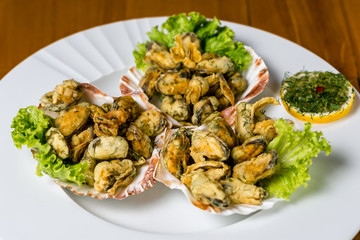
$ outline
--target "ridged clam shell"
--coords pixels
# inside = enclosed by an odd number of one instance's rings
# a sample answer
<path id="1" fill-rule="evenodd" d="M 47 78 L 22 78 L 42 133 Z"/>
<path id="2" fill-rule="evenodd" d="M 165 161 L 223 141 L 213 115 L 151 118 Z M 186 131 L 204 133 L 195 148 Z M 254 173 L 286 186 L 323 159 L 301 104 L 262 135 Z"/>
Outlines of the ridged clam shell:
<path id="1" fill-rule="evenodd" d="M 268 83 L 269 81 L 269 74 L 268 69 L 264 61 L 252 48 L 248 46 L 244 46 L 245 48 L 250 54 L 252 58 L 252 62 L 246 70 L 242 71 L 242 75 L 244 76 L 248 83 L 248 87 L 243 94 L 238 96 L 235 100 L 236 104 L 240 102 L 247 102 L 262 92 Z M 143 90 L 138 86 L 142 76 L 143 72 L 139 70 L 132 66 L 126 74 L 122 76 L 119 85 L 120 90 L 122 94 L 129 94 L 137 92 L 143 92 Z M 235 120 L 235 107 L 233 106 L 222 111 L 221 115 L 231 124 L 232 126 Z M 169 116 L 174 126 L 180 126 L 182 125 Z M 161 102 L 155 100 L 154 104 L 159 107 Z"/>
<path id="2" fill-rule="evenodd" d="M 204 211 L 214 214 L 225 215 L 225 216 L 234 214 L 247 215 L 255 212 L 260 210 L 271 209 L 276 202 L 281 201 L 281 199 L 273 198 L 269 198 L 264 200 L 261 205 L 237 204 L 233 204 L 225 209 L 220 209 L 216 207 L 203 204 L 203 203 L 196 199 L 185 185 L 178 179 L 169 172 L 164 165 L 162 161 L 161 152 L 160 155 L 160 161 L 157 163 L 154 177 L 158 181 L 164 184 L 168 187 L 172 189 L 176 189 L 181 190 L 189 201 L 196 207 Z M 168 139 L 177 129 L 167 129 L 162 135 L 164 140 L 159 147 L 163 147 Z M 202 130 L 206 129 L 206 126 L 202 126 L 195 128 L 192 130 Z"/>
<path id="3" fill-rule="evenodd" d="M 67 188 L 77 195 L 86 195 L 94 198 L 101 199 L 112 198 L 120 200 L 125 198 L 131 195 L 136 195 L 141 193 L 154 185 L 155 181 L 154 177 L 155 167 L 159 160 L 159 149 L 155 146 L 151 157 L 147 159 L 145 164 L 137 168 L 137 174 L 131 183 L 125 188 L 120 189 L 114 196 L 108 193 L 97 192 L 94 188 L 85 184 L 85 185 L 80 186 L 74 183 L 66 182 L 58 179 L 54 180 L 58 185 L 62 187 Z M 93 104 L 100 105 L 104 103 L 112 103 L 114 100 L 114 98 L 109 96 L 94 86 L 90 84 L 86 83 L 79 84 L 84 91 L 84 96 L 83 100 L 85 100 Z M 129 95 L 140 105 L 141 110 L 157 109 L 156 107 L 147 101 L 147 96 L 143 93 L 133 93 Z M 169 123 L 170 128 L 172 123 Z M 159 142 L 156 139 L 155 142 Z"/>

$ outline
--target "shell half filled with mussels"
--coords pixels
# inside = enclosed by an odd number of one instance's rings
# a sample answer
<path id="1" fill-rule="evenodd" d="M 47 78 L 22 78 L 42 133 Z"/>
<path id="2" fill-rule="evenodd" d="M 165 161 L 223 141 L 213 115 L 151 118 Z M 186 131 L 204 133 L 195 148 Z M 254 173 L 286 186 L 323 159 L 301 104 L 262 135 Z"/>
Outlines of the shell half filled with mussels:
<path id="1" fill-rule="evenodd" d="M 199 127 L 192 126 L 166 130 L 164 134 L 165 141 L 161 147 L 160 160 L 157 165 L 155 173 L 155 179 L 163 183 L 170 188 L 181 190 L 193 205 L 207 212 L 225 215 L 238 214 L 246 215 L 259 210 L 271 208 L 279 199 L 269 197 L 266 190 L 262 188 L 258 181 L 273 175 L 279 169 L 278 158 L 276 151 L 266 151 L 267 143 L 276 137 L 272 120 L 265 116 L 260 110 L 267 105 L 279 103 L 273 98 L 265 98 L 253 104 L 249 103 L 243 103 L 249 110 L 250 114 L 241 110 L 243 106 L 238 105 L 236 113 L 236 123 L 232 126 L 221 116 L 216 117 Z M 242 121 L 253 123 L 245 133 L 243 130 Z"/>
<path id="2" fill-rule="evenodd" d="M 175 37 L 175 46 L 169 49 L 157 42 L 151 42 L 146 45 L 147 51 L 143 61 L 149 63 L 149 65 L 145 72 L 133 67 L 124 75 L 120 81 L 120 90 L 122 94 L 127 94 L 137 92 L 144 92 L 152 103 L 168 115 L 176 126 L 181 126 L 194 125 L 199 126 L 205 123 L 206 119 L 209 115 L 222 114 L 222 112 L 228 113 L 240 101 L 245 102 L 249 101 L 263 91 L 269 80 L 269 75 L 267 67 L 264 62 L 251 47 L 245 46 L 245 50 L 250 54 L 252 61 L 250 65 L 243 71 L 237 71 L 231 59 L 227 57 L 211 53 L 204 53 L 201 48 L 196 35 L 189 33 L 184 33 Z"/>
<path id="3" fill-rule="evenodd" d="M 90 84 L 77 82 L 73 80 L 68 80 L 56 86 L 54 91 L 47 93 L 42 97 L 40 106 L 46 113 L 54 118 L 54 125 L 46 132 L 46 140 L 58 157 L 69 163 L 83 163 L 88 165 L 84 173 L 86 183 L 81 185 L 57 179 L 54 181 L 62 187 L 67 188 L 77 195 L 86 195 L 100 199 L 110 198 L 121 199 L 138 194 L 153 186 L 155 182 L 154 175 L 155 167 L 159 159 L 159 151 L 155 144 L 157 136 L 171 126 L 165 115 L 159 111 L 156 107 L 148 102 L 146 96 L 142 93 L 126 95 L 114 98 L 109 96 Z"/>

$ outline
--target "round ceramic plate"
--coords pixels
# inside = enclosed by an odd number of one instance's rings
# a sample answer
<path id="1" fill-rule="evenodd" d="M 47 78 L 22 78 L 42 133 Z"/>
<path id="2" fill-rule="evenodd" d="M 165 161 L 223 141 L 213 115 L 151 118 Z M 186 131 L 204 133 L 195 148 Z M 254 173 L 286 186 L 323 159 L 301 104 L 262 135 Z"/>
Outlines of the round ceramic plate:
<path id="1" fill-rule="evenodd" d="M 334 148 L 332 154 L 326 158 L 322 153 L 314 162 L 310 170 L 311 180 L 306 188 L 301 188 L 291 197 L 290 201 L 277 203 L 272 209 L 258 212 L 249 216 L 234 215 L 225 217 L 210 214 L 195 208 L 180 191 L 170 190 L 160 183 L 156 183 L 154 187 L 139 195 L 129 197 L 121 201 L 112 199 L 99 200 L 88 197 L 81 197 L 59 187 L 48 177 L 38 177 L 35 173 L 36 163 L 28 149 L 19 150 L 14 147 L 10 134 L 12 119 L 20 108 L 38 104 L 40 96 L 65 79 L 72 78 L 81 82 L 90 82 L 111 96 L 120 96 L 119 80 L 134 63 L 132 52 L 138 42 L 143 42 L 147 39 L 146 32 L 156 25 L 160 25 L 167 18 L 149 18 L 113 23 L 78 33 L 56 42 L 32 55 L 13 70 L 0 82 L 0 103 L 1 107 L 0 132 L 1 159 L 0 178 L 2 185 L 0 205 L 0 239 L 62 239 L 69 238 L 104 239 L 108 238 L 145 239 L 237 239 L 263 239 L 267 238 L 288 239 L 350 239 L 360 230 L 360 189 L 356 186 L 360 179 L 360 164 L 357 146 L 360 133 L 359 95 L 357 91 L 352 111 L 344 118 L 331 124 L 313 125 L 313 130 L 321 130 Z M 250 27 L 227 22 L 222 23 L 235 31 L 236 39 L 253 48 L 266 62 L 270 75 L 270 81 L 266 88 L 257 98 L 268 96 L 279 98 L 280 82 L 286 72 L 295 73 L 301 70 L 336 70 L 323 60 L 305 49 L 280 37 Z M 292 119 L 281 106 L 268 108 L 267 114 L 275 118 L 283 117 Z M 295 120 L 297 127 L 302 128 L 304 123 Z"/>

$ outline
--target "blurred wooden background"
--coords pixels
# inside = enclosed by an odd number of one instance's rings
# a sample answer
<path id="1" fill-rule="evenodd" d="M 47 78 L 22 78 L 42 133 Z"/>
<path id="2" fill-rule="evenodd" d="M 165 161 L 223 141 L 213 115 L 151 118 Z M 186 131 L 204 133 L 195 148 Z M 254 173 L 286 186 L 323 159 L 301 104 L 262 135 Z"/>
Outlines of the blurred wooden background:
<path id="1" fill-rule="evenodd" d="M 252 26 L 278 35 L 297 43 L 313 52 L 321 57 L 350 79 L 354 86 L 359 90 L 360 72 L 360 0 L 182 0 L 178 1 L 170 0 L 0 0 L 0 80 L 20 62 L 38 50 L 59 39 L 79 31 L 99 25 L 121 20 L 145 17 L 171 15 L 175 13 L 197 11 L 211 18 L 215 16 L 220 19 Z M 353 239 L 360 240 L 360 233 Z"/>
<path id="2" fill-rule="evenodd" d="M 256 27 L 284 37 L 306 48 L 323 58 L 351 80 L 354 86 L 359 90 L 360 69 L 358 68 L 360 61 L 360 0 L 183 0 L 179 1 L 167 0 L 30 0 L 0 0 L 0 79 L 20 62 L 41 48 L 59 39 L 79 31 L 98 25 L 126 19 L 156 16 L 164 16 L 182 12 L 198 11 L 209 17 L 215 16 L 221 19 Z"/>

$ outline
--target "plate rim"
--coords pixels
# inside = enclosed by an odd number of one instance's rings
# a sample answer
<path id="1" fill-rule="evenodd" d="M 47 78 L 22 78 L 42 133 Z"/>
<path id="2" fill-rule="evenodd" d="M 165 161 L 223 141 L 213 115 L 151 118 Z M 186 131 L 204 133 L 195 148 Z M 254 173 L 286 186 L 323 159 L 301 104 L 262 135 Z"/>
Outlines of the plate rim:
<path id="1" fill-rule="evenodd" d="M 11 74 L 16 71 L 24 65 L 27 61 L 31 61 L 31 59 L 35 54 L 44 49 L 62 40 L 85 31 L 88 31 L 96 28 L 100 28 L 104 26 L 115 25 L 116 23 L 123 22 L 135 21 L 145 19 L 166 19 L 166 15 L 165 17 L 159 17 L 139 18 L 129 19 L 120 21 L 116 21 L 96 26 L 76 32 L 67 36 L 57 40 L 43 47 L 24 59 L 13 68 L 0 80 L 0 84 L 5 81 L 11 81 L 6 79 L 11 78 Z M 336 69 L 332 66 L 322 58 L 317 55 L 309 50 L 296 43 L 275 34 L 265 31 L 261 29 L 255 28 L 247 25 L 221 20 L 222 23 L 229 23 L 242 26 L 243 27 L 251 29 L 254 29 L 263 33 L 269 34 L 273 37 L 274 36 L 281 39 L 291 43 L 300 48 L 314 55 L 320 59 L 328 65 Z M 155 236 L 158 237 L 158 234 L 152 234 L 146 233 L 145 235 L 136 231 L 136 233 L 145 236 L 149 235 L 153 237 Z M 125 228 L 121 227 L 120 232 L 125 231 L 130 231 L 131 234 L 135 233 Z M 346 235 L 350 237 L 356 235 L 351 235 L 355 232 L 355 234 L 359 231 L 355 230 L 351 233 Z M 354 87 L 357 96 L 359 99 L 359 93 Z M 118 229 L 112 229 L 113 233 L 118 232 Z M 174 236 L 172 235 L 164 234 L 161 236 Z M 71 204 L 76 206 L 78 208 L 78 204 Z M 358 223 L 358 229 L 359 229 L 360 223 Z M 193 235 L 196 237 L 197 234 Z M 115 226 L 118 228 L 120 226 Z M 235 225 L 239 223 L 233 224 Z M 105 223 L 108 224 L 108 222 Z M 100 224 L 103 225 L 105 224 Z M 190 237 L 192 236 L 187 236 Z"/>

